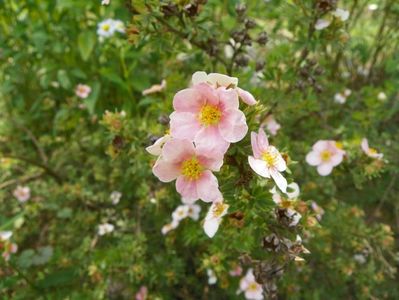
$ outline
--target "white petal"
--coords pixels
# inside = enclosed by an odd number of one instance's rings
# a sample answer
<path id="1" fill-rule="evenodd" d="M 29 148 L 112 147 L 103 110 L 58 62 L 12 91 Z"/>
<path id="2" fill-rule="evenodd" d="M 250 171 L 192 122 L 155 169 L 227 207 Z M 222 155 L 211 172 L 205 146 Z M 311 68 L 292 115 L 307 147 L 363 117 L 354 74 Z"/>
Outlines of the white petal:
<path id="1" fill-rule="evenodd" d="M 249 156 L 248 159 L 248 161 L 252 169 L 259 175 L 266 178 L 270 178 L 270 175 L 269 170 L 267 167 L 267 163 L 264 161 L 259 159 L 255 159 L 253 156 Z"/>
<path id="2" fill-rule="evenodd" d="M 299 185 L 297 183 L 293 182 L 287 185 L 287 187 L 288 187 L 293 190 L 291 191 L 293 192 L 286 192 L 286 193 L 290 199 L 292 199 L 298 197 L 300 192 Z"/>
<path id="3" fill-rule="evenodd" d="M 195 85 L 203 82 L 207 82 L 208 76 L 206 72 L 200 71 L 196 71 L 192 76 L 192 84 Z"/>
<path id="4" fill-rule="evenodd" d="M 215 73 L 210 73 L 208 76 L 208 81 L 212 84 L 227 87 L 231 85 L 235 87 L 238 85 L 238 78 L 234 77 L 231 77 L 223 74 Z"/>
<path id="5" fill-rule="evenodd" d="M 326 176 L 330 174 L 333 168 L 332 164 L 326 163 L 319 165 L 317 168 L 318 173 L 322 176 Z"/>
<path id="6" fill-rule="evenodd" d="M 215 218 L 210 218 L 212 219 L 205 219 L 204 225 L 203 227 L 206 234 L 211 238 L 215 235 L 219 227 L 219 224 L 220 220 Z"/>
<path id="7" fill-rule="evenodd" d="M 323 19 L 318 19 L 315 25 L 315 29 L 317 30 L 321 30 L 326 28 L 330 25 L 331 21 Z"/>
<path id="8" fill-rule="evenodd" d="M 281 174 L 281 173 L 276 170 L 272 170 L 274 169 L 270 170 L 270 174 L 271 176 L 274 180 L 276 184 L 282 192 L 286 193 L 287 185 L 287 181 Z"/>

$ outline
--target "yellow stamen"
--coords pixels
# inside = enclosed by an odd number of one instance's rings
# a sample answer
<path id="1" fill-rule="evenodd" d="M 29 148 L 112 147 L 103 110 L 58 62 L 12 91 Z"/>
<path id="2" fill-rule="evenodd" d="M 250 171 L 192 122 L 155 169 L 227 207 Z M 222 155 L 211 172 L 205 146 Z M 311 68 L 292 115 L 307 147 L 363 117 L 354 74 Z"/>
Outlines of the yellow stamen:
<path id="1" fill-rule="evenodd" d="M 253 282 L 249 284 L 248 289 L 248 290 L 253 291 L 259 290 L 258 289 L 258 284 L 255 282 Z"/>
<path id="2" fill-rule="evenodd" d="M 192 180 L 197 180 L 200 176 L 203 170 L 203 168 L 196 157 L 192 157 L 192 158 L 185 160 L 182 164 L 182 173 L 187 179 Z"/>
<path id="3" fill-rule="evenodd" d="M 262 154 L 262 159 L 267 163 L 269 167 L 275 165 L 277 160 L 277 154 L 270 151 L 267 151 Z"/>
<path id="4" fill-rule="evenodd" d="M 378 153 L 376 149 L 372 148 L 369 148 L 369 152 L 368 150 L 369 154 L 374 155 L 372 154 L 377 154 Z"/>
<path id="5" fill-rule="evenodd" d="M 329 161 L 331 157 L 331 155 L 330 151 L 326 150 L 325 150 L 321 152 L 320 157 L 321 155 L 321 160 L 324 162 Z"/>
<path id="6" fill-rule="evenodd" d="M 103 27 L 104 32 L 105 31 L 109 31 L 110 27 L 110 25 L 108 24 L 104 24 Z"/>
<path id="7" fill-rule="evenodd" d="M 200 112 L 199 116 L 199 120 L 202 124 L 207 126 L 212 125 L 218 124 L 222 115 L 221 111 L 216 107 L 208 104 L 203 106 Z"/>
<path id="8" fill-rule="evenodd" d="M 215 202 L 212 212 L 213 212 L 213 216 L 216 217 L 220 217 L 224 212 L 228 206 L 229 205 L 222 203 L 224 202 L 217 202 L 216 204 Z"/>

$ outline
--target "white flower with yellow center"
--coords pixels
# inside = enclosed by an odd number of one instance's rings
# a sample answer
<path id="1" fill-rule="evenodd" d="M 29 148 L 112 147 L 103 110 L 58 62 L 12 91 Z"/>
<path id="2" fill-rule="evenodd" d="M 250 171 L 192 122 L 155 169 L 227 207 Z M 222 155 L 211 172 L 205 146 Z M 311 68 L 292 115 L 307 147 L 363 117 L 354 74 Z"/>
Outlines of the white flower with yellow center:
<path id="1" fill-rule="evenodd" d="M 227 214 L 227 211 L 229 207 L 230 206 L 221 201 L 215 201 L 217 202 L 213 202 L 206 216 L 203 227 L 206 234 L 211 238 L 215 235 L 217 231 L 222 220 L 222 217 Z"/>
<path id="2" fill-rule="evenodd" d="M 106 38 L 110 37 L 114 34 L 116 29 L 115 27 L 114 20 L 112 19 L 106 19 L 98 24 L 97 33 L 100 37 Z"/>

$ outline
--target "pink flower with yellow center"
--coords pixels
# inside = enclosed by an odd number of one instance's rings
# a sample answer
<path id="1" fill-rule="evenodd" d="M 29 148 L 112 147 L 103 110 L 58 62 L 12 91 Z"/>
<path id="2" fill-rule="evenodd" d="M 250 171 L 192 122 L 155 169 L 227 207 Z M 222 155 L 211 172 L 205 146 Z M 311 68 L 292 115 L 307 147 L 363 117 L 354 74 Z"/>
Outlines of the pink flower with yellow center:
<path id="1" fill-rule="evenodd" d="M 322 176 L 326 176 L 331 173 L 333 168 L 341 163 L 346 152 L 342 150 L 340 144 L 335 141 L 329 140 L 320 140 L 313 145 L 312 151 L 307 154 L 306 159 L 307 163 L 312 166 L 317 166 L 318 173 Z"/>
<path id="2" fill-rule="evenodd" d="M 163 145 L 161 154 L 153 168 L 154 175 L 158 177 L 161 182 L 169 182 L 176 180 L 176 191 L 181 194 L 185 203 L 191 203 L 199 199 L 206 202 L 210 202 L 223 198 L 219 189 L 217 178 L 213 175 L 212 171 L 219 171 L 223 163 L 223 157 L 220 155 L 217 156 L 205 149 L 199 149 L 190 141 L 186 139 L 174 139 L 172 138 Z"/>
<path id="3" fill-rule="evenodd" d="M 376 149 L 369 147 L 369 144 L 367 139 L 365 138 L 363 138 L 361 143 L 361 147 L 364 153 L 368 156 L 372 158 L 381 159 L 383 158 L 383 154 L 378 152 Z"/>
<path id="4" fill-rule="evenodd" d="M 91 87 L 87 85 L 82 84 L 78 84 L 75 89 L 75 93 L 79 98 L 84 99 L 88 97 L 91 92 Z"/>
<path id="5" fill-rule="evenodd" d="M 224 87 L 215 88 L 205 83 L 200 83 L 192 87 L 178 92 L 173 99 L 173 104 L 175 111 L 170 116 L 170 129 L 172 137 L 180 139 L 187 139 L 194 142 L 198 148 L 206 148 L 208 152 L 211 150 L 215 153 L 226 153 L 230 143 L 237 142 L 244 138 L 248 130 L 245 115 L 239 109 L 239 103 L 237 93 L 232 89 L 227 89 Z"/>
<path id="6" fill-rule="evenodd" d="M 251 140 L 253 155 L 248 157 L 248 161 L 252 169 L 259 175 L 263 177 L 268 178 L 272 177 L 279 189 L 285 193 L 287 188 L 287 180 L 279 173 L 286 170 L 286 163 L 277 149 L 273 146 L 269 145 L 268 139 L 265 133 L 261 127 L 258 134 L 251 132 Z"/>
<path id="7" fill-rule="evenodd" d="M 251 300 L 262 300 L 263 298 L 263 290 L 261 285 L 256 282 L 252 269 L 249 269 L 246 274 L 240 281 L 240 290 L 245 293 L 244 294 L 246 299 Z"/>

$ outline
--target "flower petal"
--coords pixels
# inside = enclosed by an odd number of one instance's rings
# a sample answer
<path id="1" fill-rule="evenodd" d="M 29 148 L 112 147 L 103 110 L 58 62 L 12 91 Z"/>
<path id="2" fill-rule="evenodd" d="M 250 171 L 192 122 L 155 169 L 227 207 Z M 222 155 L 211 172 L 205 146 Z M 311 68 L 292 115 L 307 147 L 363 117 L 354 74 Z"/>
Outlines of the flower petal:
<path id="1" fill-rule="evenodd" d="M 221 122 L 219 123 L 219 127 L 220 133 L 225 140 L 231 143 L 237 142 L 243 139 L 248 131 L 248 127 L 246 123 L 245 115 L 242 111 L 233 109 L 228 109 L 230 110 L 225 111 L 222 118 Z"/>
<path id="2" fill-rule="evenodd" d="M 321 159 L 319 152 L 313 151 L 312 151 L 308 153 L 306 157 L 306 161 L 309 165 L 314 166 L 320 165 L 322 160 Z"/>
<path id="3" fill-rule="evenodd" d="M 217 231 L 219 227 L 219 219 L 213 218 L 212 219 L 208 219 L 204 221 L 204 223 L 203 227 L 205 232 L 208 236 L 208 237 L 213 238 Z"/>
<path id="4" fill-rule="evenodd" d="M 202 71 L 196 71 L 192 76 L 192 84 L 195 85 L 203 82 L 207 82 L 208 76 L 206 72 Z"/>
<path id="5" fill-rule="evenodd" d="M 186 112 L 173 112 L 170 116 L 170 130 L 172 136 L 178 139 L 186 139 L 193 140 L 195 136 L 201 128 L 201 126 L 197 120 L 196 115 L 192 113 Z"/>
<path id="6" fill-rule="evenodd" d="M 248 161 L 252 169 L 259 175 L 266 178 L 270 178 L 269 168 L 268 170 L 267 165 L 268 164 L 264 161 L 259 159 L 254 158 L 253 156 L 249 156 L 248 159 Z"/>
<path id="7" fill-rule="evenodd" d="M 260 149 L 258 144 L 257 133 L 253 132 L 251 132 L 251 142 L 253 154 L 255 158 L 259 159 L 261 157 L 262 153 L 261 149 Z"/>
<path id="8" fill-rule="evenodd" d="M 179 163 L 186 159 L 195 155 L 195 149 L 193 143 L 186 139 L 182 140 L 178 139 L 172 139 L 165 143 L 165 144 L 162 149 L 162 158 L 168 162 Z"/>
<path id="9" fill-rule="evenodd" d="M 191 203 L 198 199 L 197 189 L 196 182 L 195 180 L 189 180 L 184 177 L 182 175 L 177 178 L 176 183 L 176 189 L 179 194 L 184 198 L 186 203 L 188 202 Z"/>
<path id="10" fill-rule="evenodd" d="M 237 90 L 239 96 L 244 103 L 251 106 L 256 104 L 257 102 L 253 95 L 247 91 L 244 90 L 240 88 L 235 89 Z"/>
<path id="11" fill-rule="evenodd" d="M 155 164 L 152 169 L 153 173 L 160 181 L 165 182 L 169 182 L 174 180 L 178 177 L 180 173 L 180 169 L 179 164 L 168 162 L 163 159 L 164 158 L 159 158 Z"/>
<path id="12" fill-rule="evenodd" d="M 189 88 L 180 91 L 175 94 L 173 101 L 173 105 L 174 109 L 178 112 L 186 112 L 197 113 L 204 104 L 206 100 L 198 90 L 193 88 Z"/>
<path id="13" fill-rule="evenodd" d="M 238 84 L 238 78 L 234 77 L 231 77 L 223 74 L 217 73 L 211 73 L 209 74 L 208 75 L 208 81 L 213 84 L 216 85 L 227 87 L 231 85 L 233 85 L 235 88 Z"/>
<path id="14" fill-rule="evenodd" d="M 274 180 L 276 184 L 282 192 L 286 193 L 287 185 L 287 181 L 281 173 L 276 170 L 273 169 L 269 171 L 271 176 Z"/>
<path id="15" fill-rule="evenodd" d="M 204 171 L 199 180 L 196 181 L 197 187 L 197 191 L 198 197 L 202 200 L 206 202 L 211 202 L 215 201 L 220 200 L 222 199 L 222 195 L 219 189 L 217 178 L 213 175 L 211 171 L 207 170 L 205 171 Z"/>
<path id="16" fill-rule="evenodd" d="M 257 136 L 258 146 L 262 153 L 269 145 L 269 144 L 267 136 L 262 128 L 260 128 Z"/>
<path id="17" fill-rule="evenodd" d="M 317 168 L 317 172 L 318 170 L 319 175 L 324 176 L 326 176 L 330 174 L 333 168 L 332 164 L 328 163 L 322 163 L 324 164 L 320 164 Z"/>
<path id="18" fill-rule="evenodd" d="M 197 148 L 197 153 L 199 153 L 198 151 L 206 151 L 209 155 L 209 153 L 213 153 L 218 156 L 225 153 L 229 147 L 230 143 L 223 139 L 223 138 L 220 134 L 218 127 L 214 126 L 209 126 L 205 127 L 202 127 L 200 131 L 196 135 L 194 139 Z"/>

